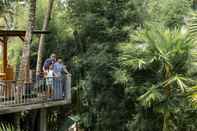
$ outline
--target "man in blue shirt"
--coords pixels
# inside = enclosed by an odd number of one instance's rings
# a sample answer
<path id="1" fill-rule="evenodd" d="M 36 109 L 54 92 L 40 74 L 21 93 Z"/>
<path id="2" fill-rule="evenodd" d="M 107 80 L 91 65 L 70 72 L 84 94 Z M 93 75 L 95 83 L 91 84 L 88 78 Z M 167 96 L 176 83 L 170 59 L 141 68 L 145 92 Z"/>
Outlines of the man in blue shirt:
<path id="1" fill-rule="evenodd" d="M 54 73 L 58 76 L 56 77 L 61 77 L 65 74 L 69 74 L 69 72 L 67 70 L 65 65 L 63 64 L 62 59 L 58 59 L 57 62 L 53 65 L 53 69 Z"/>
<path id="2" fill-rule="evenodd" d="M 49 66 L 54 64 L 56 61 L 56 54 L 52 53 L 54 54 L 51 54 L 50 58 L 47 58 L 44 63 L 43 67 L 43 71 L 46 72 L 49 68 Z"/>
<path id="3" fill-rule="evenodd" d="M 67 70 L 65 65 L 63 64 L 62 59 L 58 59 L 57 61 L 53 66 L 53 70 L 56 75 L 56 78 L 54 82 L 54 93 L 55 99 L 62 99 L 64 95 L 65 89 L 64 90 L 65 86 L 64 84 L 65 78 L 65 74 L 69 74 L 69 72 Z"/>

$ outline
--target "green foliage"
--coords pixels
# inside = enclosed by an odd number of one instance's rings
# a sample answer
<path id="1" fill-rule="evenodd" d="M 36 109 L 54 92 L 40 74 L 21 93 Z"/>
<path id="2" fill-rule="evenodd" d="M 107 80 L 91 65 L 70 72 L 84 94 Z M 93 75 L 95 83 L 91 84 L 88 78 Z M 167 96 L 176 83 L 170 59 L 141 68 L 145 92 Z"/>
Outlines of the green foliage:
<path id="1" fill-rule="evenodd" d="M 78 53 L 73 59 L 73 75 L 77 78 L 75 83 L 77 88 L 78 100 L 80 99 L 81 103 L 78 103 L 76 110 L 82 118 L 82 125 L 87 128 L 98 131 L 103 130 L 124 130 L 126 127 L 126 123 L 127 119 L 122 119 L 126 116 L 127 112 L 125 112 L 124 92 L 124 88 L 127 82 L 127 75 L 124 70 L 119 70 L 117 63 L 117 52 L 115 48 L 118 43 L 127 40 L 129 36 L 129 32 L 133 29 L 142 24 L 144 18 L 139 14 L 143 14 L 143 1 L 137 1 L 121 0 L 115 1 L 111 0 L 107 1 L 103 0 L 92 0 L 94 1 L 79 0 L 77 1 L 73 0 L 68 1 L 69 6 L 69 10 L 77 48 L 78 48 Z"/>
<path id="2" fill-rule="evenodd" d="M 2 0 L 4 1 L 0 1 L 0 9 L 1 13 L 0 14 L 6 10 L 6 7 L 10 6 L 10 2 L 12 1 L 8 0 Z"/>
<path id="3" fill-rule="evenodd" d="M 94 0 L 69 0 L 65 1 L 56 1 L 55 4 L 49 27 L 50 33 L 46 38 L 46 47 L 44 58 L 48 57 L 52 52 L 56 52 L 58 56 L 62 57 L 72 74 L 73 98 L 73 104 L 72 106 L 73 114 L 79 116 L 81 126 L 88 130 L 95 131 L 162 131 L 195 131 L 197 123 L 195 116 L 197 115 L 196 108 L 197 99 L 196 92 L 196 53 L 194 44 L 196 40 L 196 15 L 189 22 L 189 39 L 187 34 L 182 34 L 179 29 L 184 24 L 184 20 L 191 9 L 191 0 Z M 58 110 L 52 109 L 49 115 L 49 125 L 51 130 L 57 130 L 64 118 L 65 109 Z M 20 29 L 25 29 L 26 25 L 27 11 L 25 5 L 17 5 L 16 23 Z M 37 11 L 37 29 L 41 29 L 43 21 L 45 8 L 46 8 L 45 0 L 38 0 Z M 14 57 L 20 55 L 20 49 L 19 42 L 14 40 L 14 45 L 9 48 L 9 59 L 13 64 L 17 63 Z M 38 44 L 38 38 L 34 38 L 32 46 L 31 61 L 32 68 L 35 68 Z"/>
<path id="4" fill-rule="evenodd" d="M 74 31 L 75 44 L 77 48 L 77 52 L 72 59 L 71 63 L 74 76 L 74 81 L 76 101 L 75 111 L 81 116 L 81 124 L 85 127 L 94 130 L 124 130 L 147 131 L 157 131 L 161 130 L 166 131 L 176 131 L 184 130 L 184 125 L 188 124 L 194 127 L 188 126 L 185 128 L 189 130 L 194 130 L 195 125 L 192 124 L 190 120 L 185 121 L 181 118 L 181 114 L 186 118 L 194 110 L 191 106 L 191 101 L 187 99 L 186 94 L 190 92 L 191 88 L 195 83 L 193 75 L 191 75 L 191 71 L 194 67 L 193 62 L 192 42 L 187 39 L 187 35 L 181 33 L 176 27 L 180 28 L 184 23 L 183 19 L 191 9 L 190 1 L 182 0 L 176 0 L 158 1 L 154 0 L 146 1 L 124 0 L 116 1 L 110 0 L 106 1 L 68 0 L 71 24 Z"/>
<path id="5" fill-rule="evenodd" d="M 153 22 L 159 23 L 171 28 L 175 27 L 179 27 L 183 25 L 184 23 L 184 18 L 191 10 L 192 1 L 188 0 L 153 0 L 149 0 L 147 3 L 147 10 L 149 14 L 149 20 Z"/>
<path id="6" fill-rule="evenodd" d="M 14 129 L 13 125 L 9 124 L 5 124 L 1 123 L 0 126 L 0 131 L 15 131 L 15 127 Z"/>
<path id="7" fill-rule="evenodd" d="M 187 23 L 188 35 L 190 39 L 191 39 L 194 44 L 196 44 L 197 39 L 196 41 L 197 31 L 197 13 L 195 12 L 193 12 L 188 19 Z"/>
<path id="8" fill-rule="evenodd" d="M 191 42 L 186 39 L 186 35 L 182 34 L 177 30 L 171 31 L 167 29 L 160 27 L 155 28 L 149 27 L 145 27 L 148 29 L 137 31 L 131 38 L 130 42 L 126 43 L 120 43 L 118 47 L 119 51 L 119 59 L 122 70 L 127 70 L 128 75 L 132 81 L 126 88 L 128 88 L 127 91 L 135 101 L 135 107 L 133 112 L 131 112 L 131 118 L 133 118 L 129 124 L 129 128 L 132 130 L 147 131 L 161 130 L 166 131 L 178 131 L 182 130 L 184 122 L 177 124 L 177 121 L 182 118 L 177 117 L 177 114 L 188 115 L 184 114 L 189 108 L 192 110 L 191 106 L 187 103 L 188 99 L 184 96 L 190 91 L 192 87 L 196 82 L 192 80 L 193 78 L 188 73 L 191 67 L 192 67 L 191 56 L 193 45 Z M 187 127 L 187 129 L 194 130 L 194 127 Z M 147 126 L 156 123 L 158 125 Z M 152 113 L 153 118 L 149 117 Z M 133 97 L 132 96 L 133 94 L 137 94 Z M 131 86 L 135 88 L 130 89 Z"/>

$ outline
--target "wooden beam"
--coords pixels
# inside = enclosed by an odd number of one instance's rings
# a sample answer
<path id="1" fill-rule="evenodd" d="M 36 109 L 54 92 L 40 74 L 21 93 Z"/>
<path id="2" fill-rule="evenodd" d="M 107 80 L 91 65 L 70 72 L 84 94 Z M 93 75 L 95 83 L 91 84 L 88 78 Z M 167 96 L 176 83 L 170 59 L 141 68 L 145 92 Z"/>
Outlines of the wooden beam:
<path id="1" fill-rule="evenodd" d="M 19 36 L 20 39 L 24 42 L 25 41 L 25 37 L 23 36 Z"/>
<path id="2" fill-rule="evenodd" d="M 0 42 L 3 43 L 4 42 L 3 39 L 0 38 Z"/>
<path id="3" fill-rule="evenodd" d="M 21 30 L 11 30 L 13 31 L 7 30 L 0 30 L 0 36 L 14 37 L 21 36 L 25 36 L 26 32 L 27 31 Z M 32 32 L 34 33 L 32 34 L 47 34 L 50 32 L 48 31 L 44 31 L 36 30 Z"/>
<path id="4" fill-rule="evenodd" d="M 7 46 L 8 38 L 9 37 L 5 36 L 3 38 L 4 43 L 3 41 L 3 73 L 5 73 L 6 75 L 7 69 L 7 63 L 8 65 L 7 56 Z M 5 75 L 5 77 L 6 77 L 6 76 Z"/>

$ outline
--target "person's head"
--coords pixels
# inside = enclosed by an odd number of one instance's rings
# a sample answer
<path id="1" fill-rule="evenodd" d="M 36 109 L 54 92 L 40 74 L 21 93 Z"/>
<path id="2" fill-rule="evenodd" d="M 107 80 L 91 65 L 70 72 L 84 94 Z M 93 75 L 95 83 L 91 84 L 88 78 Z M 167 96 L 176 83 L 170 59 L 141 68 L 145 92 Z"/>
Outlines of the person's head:
<path id="1" fill-rule="evenodd" d="M 51 59 L 56 59 L 56 54 L 54 53 L 53 52 L 50 56 Z"/>
<path id="2" fill-rule="evenodd" d="M 61 64 L 63 63 L 63 62 L 61 58 L 60 58 L 56 61 Z"/>

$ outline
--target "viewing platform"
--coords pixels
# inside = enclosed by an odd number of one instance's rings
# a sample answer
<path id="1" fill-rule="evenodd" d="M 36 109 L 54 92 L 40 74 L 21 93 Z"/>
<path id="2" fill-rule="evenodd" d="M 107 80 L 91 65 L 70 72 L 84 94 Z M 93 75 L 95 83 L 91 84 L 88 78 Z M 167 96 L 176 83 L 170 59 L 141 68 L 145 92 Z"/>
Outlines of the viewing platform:
<path id="1" fill-rule="evenodd" d="M 0 114 L 4 114 L 18 112 L 36 109 L 38 109 L 56 106 L 67 105 L 71 104 L 71 75 L 66 75 L 64 79 L 54 78 L 48 78 L 52 80 L 52 84 L 50 87 L 47 83 L 47 79 L 45 78 L 41 78 L 38 80 L 33 80 L 29 83 L 28 84 L 24 84 L 24 82 L 19 80 L 0 80 Z"/>

